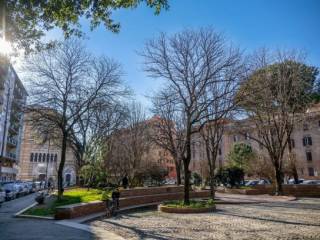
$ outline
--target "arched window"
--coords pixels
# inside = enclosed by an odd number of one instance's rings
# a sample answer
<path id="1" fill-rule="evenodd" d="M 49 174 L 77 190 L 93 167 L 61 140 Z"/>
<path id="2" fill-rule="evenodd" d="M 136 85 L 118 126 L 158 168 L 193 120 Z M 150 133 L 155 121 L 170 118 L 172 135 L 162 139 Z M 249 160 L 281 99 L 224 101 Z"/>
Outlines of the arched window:
<path id="1" fill-rule="evenodd" d="M 57 162 L 57 154 L 55 154 L 54 159 L 55 162 Z"/>
<path id="2" fill-rule="evenodd" d="M 30 162 L 34 162 L 33 161 L 34 154 L 32 152 L 30 155 Z"/>
<path id="3" fill-rule="evenodd" d="M 51 162 L 53 162 L 54 156 L 52 153 L 50 157 Z"/>
<path id="4" fill-rule="evenodd" d="M 38 153 L 35 153 L 34 158 L 34 162 L 37 162 L 38 158 Z"/>
<path id="5" fill-rule="evenodd" d="M 50 158 L 50 154 L 48 152 L 46 156 L 47 162 L 49 162 Z"/>
<path id="6" fill-rule="evenodd" d="M 38 162 L 41 162 L 42 160 L 42 153 L 39 153 L 38 160 Z"/>

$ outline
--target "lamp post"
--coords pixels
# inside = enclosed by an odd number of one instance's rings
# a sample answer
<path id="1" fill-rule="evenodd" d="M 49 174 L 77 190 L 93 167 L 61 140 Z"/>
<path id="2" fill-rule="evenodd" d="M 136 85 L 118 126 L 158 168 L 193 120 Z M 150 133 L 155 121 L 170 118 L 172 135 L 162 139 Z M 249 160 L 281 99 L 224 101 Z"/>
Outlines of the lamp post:
<path id="1" fill-rule="evenodd" d="M 49 155 L 50 149 L 50 137 L 46 140 L 48 140 L 48 148 L 46 160 L 46 171 L 45 186 L 49 187 L 48 186 L 48 168 L 50 157 L 50 153 Z M 48 190 L 49 192 L 49 189 Z"/>

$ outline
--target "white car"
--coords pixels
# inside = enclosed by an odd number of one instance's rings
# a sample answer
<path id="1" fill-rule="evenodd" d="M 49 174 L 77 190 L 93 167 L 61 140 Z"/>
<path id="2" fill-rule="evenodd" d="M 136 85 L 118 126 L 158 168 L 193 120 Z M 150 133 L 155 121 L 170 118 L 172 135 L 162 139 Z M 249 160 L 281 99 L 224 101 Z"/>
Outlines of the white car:
<path id="1" fill-rule="evenodd" d="M 5 183 L 3 186 L 4 189 L 6 193 L 6 200 L 11 200 L 16 198 L 17 196 L 18 198 L 19 192 L 19 186 L 17 184 L 13 183 Z"/>
<path id="2" fill-rule="evenodd" d="M 6 198 L 6 193 L 4 189 L 3 190 L 2 186 L 0 186 L 0 207 L 1 205 L 5 200 Z"/>
<path id="3" fill-rule="evenodd" d="M 316 184 L 320 184 L 320 181 L 316 180 L 305 180 L 301 183 L 303 184 L 312 185 Z"/>

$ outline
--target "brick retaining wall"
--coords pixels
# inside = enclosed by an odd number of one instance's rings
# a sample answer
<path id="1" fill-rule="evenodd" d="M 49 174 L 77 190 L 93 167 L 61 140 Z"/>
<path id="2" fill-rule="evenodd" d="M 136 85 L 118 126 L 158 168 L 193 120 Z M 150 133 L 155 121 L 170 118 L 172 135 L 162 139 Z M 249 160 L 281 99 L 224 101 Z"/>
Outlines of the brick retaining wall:
<path id="1" fill-rule="evenodd" d="M 163 186 L 161 187 L 155 187 L 143 188 L 125 189 L 120 191 L 121 197 L 129 197 L 147 195 L 161 194 L 168 193 L 184 192 L 184 187 L 182 186 Z"/>
<path id="2" fill-rule="evenodd" d="M 173 200 L 182 200 L 184 197 L 184 192 L 179 192 L 171 193 L 173 192 L 169 193 L 166 193 L 150 195 L 135 196 L 131 197 L 120 198 L 120 208 L 131 206 L 147 204 Z M 191 191 L 190 194 L 190 198 L 205 198 L 210 196 L 210 191 Z"/>
<path id="3" fill-rule="evenodd" d="M 101 201 L 91 201 L 93 202 L 85 203 L 73 204 L 57 207 L 56 210 L 55 219 L 59 220 L 64 219 L 70 219 L 84 216 L 89 215 L 95 213 L 102 212 L 106 210 L 106 207 L 105 202 Z"/>
<path id="4" fill-rule="evenodd" d="M 308 185 L 300 184 L 298 185 L 283 185 L 283 187 L 284 195 L 288 195 L 298 197 L 320 197 L 320 185 Z M 256 186 L 252 189 L 226 189 L 219 192 L 222 192 L 234 194 L 258 195 L 261 194 L 273 194 L 274 190 L 273 186 L 269 185 L 260 185 Z"/>

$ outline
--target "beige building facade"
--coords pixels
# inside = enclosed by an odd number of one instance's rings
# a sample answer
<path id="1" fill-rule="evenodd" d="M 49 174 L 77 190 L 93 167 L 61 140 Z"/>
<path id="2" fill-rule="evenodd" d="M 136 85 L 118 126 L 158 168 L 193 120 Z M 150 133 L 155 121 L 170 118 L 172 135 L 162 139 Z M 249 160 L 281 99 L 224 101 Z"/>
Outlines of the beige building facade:
<path id="1" fill-rule="evenodd" d="M 57 184 L 57 172 L 61 157 L 61 150 L 59 146 L 50 141 L 43 142 L 37 135 L 28 121 L 29 116 L 30 118 L 30 113 L 26 113 L 26 121 L 24 121 L 23 130 L 22 141 L 20 155 L 20 167 L 18 175 L 18 180 L 46 180 L 50 181 L 55 184 Z M 66 160 L 63 172 L 64 182 L 65 185 L 74 185 L 76 182 L 76 171 L 75 158 L 71 148 L 67 148 Z"/>
<path id="2" fill-rule="evenodd" d="M 320 179 L 320 103 L 314 107 L 309 109 L 305 115 L 303 120 L 296 125 L 292 134 L 291 140 L 295 162 L 299 178 L 306 179 Z M 267 151 L 255 141 L 250 138 L 250 134 L 254 134 L 254 128 L 250 129 L 246 134 L 240 134 L 237 128 L 238 124 L 234 122 L 225 123 L 225 131 L 221 141 L 216 162 L 216 167 L 220 167 L 226 164 L 228 160 L 228 155 L 235 143 L 243 142 L 250 145 L 258 156 L 268 157 Z M 190 170 L 197 172 L 203 176 L 205 176 L 208 168 L 204 144 L 199 134 L 194 134 L 192 144 L 192 159 L 190 165 Z"/>

